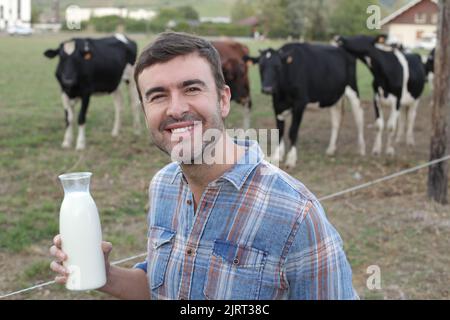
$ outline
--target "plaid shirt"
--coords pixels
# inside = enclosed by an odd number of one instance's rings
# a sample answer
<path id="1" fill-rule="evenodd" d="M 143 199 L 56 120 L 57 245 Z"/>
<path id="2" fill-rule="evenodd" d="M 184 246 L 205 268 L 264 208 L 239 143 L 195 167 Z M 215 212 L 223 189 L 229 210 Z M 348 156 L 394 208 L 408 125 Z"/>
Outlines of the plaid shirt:
<path id="1" fill-rule="evenodd" d="M 234 141 L 246 147 L 245 159 L 249 160 L 247 164 L 236 164 L 220 178 L 210 183 L 205 190 L 194 213 L 193 196 L 178 164 L 172 162 L 155 175 L 149 186 L 148 243 L 148 256 L 146 261 L 134 266 L 146 271 L 152 299 L 357 299 L 357 295 L 352 286 L 352 272 L 343 250 L 340 236 L 327 219 L 323 209 L 316 197 L 300 182 L 263 159 L 262 151 L 255 141 Z"/>

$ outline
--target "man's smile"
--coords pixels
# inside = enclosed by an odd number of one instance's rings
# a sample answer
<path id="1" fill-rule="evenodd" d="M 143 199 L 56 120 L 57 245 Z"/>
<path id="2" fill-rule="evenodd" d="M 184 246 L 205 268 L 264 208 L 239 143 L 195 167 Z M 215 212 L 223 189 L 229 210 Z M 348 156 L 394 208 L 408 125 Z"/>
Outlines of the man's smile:
<path id="1" fill-rule="evenodd" d="M 164 130 L 166 132 L 171 135 L 171 139 L 172 141 L 176 141 L 178 142 L 180 138 L 184 139 L 190 136 L 191 136 L 194 131 L 195 127 L 199 126 L 202 122 L 200 121 L 183 121 L 181 122 L 173 123 L 167 126 Z"/>

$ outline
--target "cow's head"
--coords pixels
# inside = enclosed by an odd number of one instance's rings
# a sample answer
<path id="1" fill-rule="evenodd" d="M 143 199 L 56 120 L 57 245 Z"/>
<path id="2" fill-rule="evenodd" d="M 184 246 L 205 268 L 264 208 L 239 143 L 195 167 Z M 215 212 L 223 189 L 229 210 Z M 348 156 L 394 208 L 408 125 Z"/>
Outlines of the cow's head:
<path id="1" fill-rule="evenodd" d="M 230 58 L 222 63 L 222 68 L 225 81 L 230 88 L 231 92 L 231 99 L 241 103 L 245 103 L 248 99 L 250 95 L 247 71 L 247 67 L 246 63 L 242 59 Z"/>
<path id="2" fill-rule="evenodd" d="M 434 63 L 435 53 L 435 49 L 433 49 L 428 56 L 426 61 L 425 66 L 426 74 L 433 73 L 434 71 Z"/>
<path id="3" fill-rule="evenodd" d="M 370 54 L 371 50 L 373 50 L 376 45 L 386 45 L 386 35 L 382 35 L 372 36 L 361 35 L 349 37 L 341 36 L 336 36 L 334 39 L 335 43 L 357 57 L 362 59 Z"/>
<path id="4" fill-rule="evenodd" d="M 60 44 L 60 46 L 56 49 L 49 49 L 44 52 L 44 55 L 50 59 L 59 56 L 59 61 L 56 72 L 56 76 L 63 88 L 69 89 L 77 85 L 79 77 L 79 73 L 85 63 L 92 59 L 92 53 L 89 46 L 89 42 L 85 41 L 70 40 Z"/>
<path id="5" fill-rule="evenodd" d="M 271 94 L 276 91 L 280 77 L 282 69 L 282 58 L 279 52 L 271 48 L 264 50 L 260 50 L 260 55 L 257 61 L 259 65 L 260 76 L 261 80 L 261 89 L 263 93 L 267 94 Z"/>

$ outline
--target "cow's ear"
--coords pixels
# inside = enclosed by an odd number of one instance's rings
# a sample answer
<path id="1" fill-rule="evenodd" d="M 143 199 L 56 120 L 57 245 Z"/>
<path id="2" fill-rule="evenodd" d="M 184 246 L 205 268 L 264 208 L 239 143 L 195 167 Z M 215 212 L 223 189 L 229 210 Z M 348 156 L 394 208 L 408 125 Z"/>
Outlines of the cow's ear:
<path id="1" fill-rule="evenodd" d="M 47 58 L 51 59 L 55 57 L 59 54 L 59 48 L 57 49 L 49 49 L 44 52 L 44 54 Z"/>
<path id="2" fill-rule="evenodd" d="M 84 60 L 90 60 L 92 57 L 92 53 L 89 51 L 85 52 L 84 52 L 83 56 Z"/>
<path id="3" fill-rule="evenodd" d="M 288 64 L 292 63 L 293 61 L 293 50 L 290 50 L 286 52 L 280 50 L 280 56 L 282 61 Z"/>
<path id="4" fill-rule="evenodd" d="M 385 44 L 387 39 L 387 35 L 385 34 L 379 34 L 381 35 L 377 35 L 375 39 L 375 43 L 381 44 Z"/>
<path id="5" fill-rule="evenodd" d="M 335 43 L 339 46 L 342 46 L 344 42 L 343 39 L 344 38 L 340 35 L 335 35 L 332 40 L 332 44 L 333 42 Z"/>
<path id="6" fill-rule="evenodd" d="M 90 49 L 89 41 L 85 40 L 84 43 L 82 52 L 84 60 L 90 60 L 92 57 L 92 53 Z"/>
<path id="7" fill-rule="evenodd" d="M 243 59 L 245 63 L 249 66 L 254 65 L 252 64 L 257 64 L 259 60 L 259 57 L 253 57 L 246 55 L 244 55 Z"/>

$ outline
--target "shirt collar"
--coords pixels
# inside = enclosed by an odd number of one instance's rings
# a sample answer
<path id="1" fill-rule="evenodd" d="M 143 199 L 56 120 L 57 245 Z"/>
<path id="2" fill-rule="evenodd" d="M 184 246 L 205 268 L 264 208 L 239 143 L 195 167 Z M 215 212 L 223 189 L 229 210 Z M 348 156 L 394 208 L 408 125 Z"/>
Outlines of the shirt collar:
<path id="1" fill-rule="evenodd" d="M 223 179 L 228 181 L 235 186 L 236 189 L 240 190 L 253 170 L 259 165 L 264 158 L 264 155 L 257 141 L 253 140 L 234 139 L 234 143 L 241 146 L 245 146 L 245 152 L 243 156 L 238 160 L 236 164 L 227 171 L 219 178 L 216 181 Z M 178 164 L 171 181 L 172 185 L 175 182 L 176 178 L 180 176 L 186 184 L 186 180 L 182 174 L 182 170 L 180 165 Z"/>

